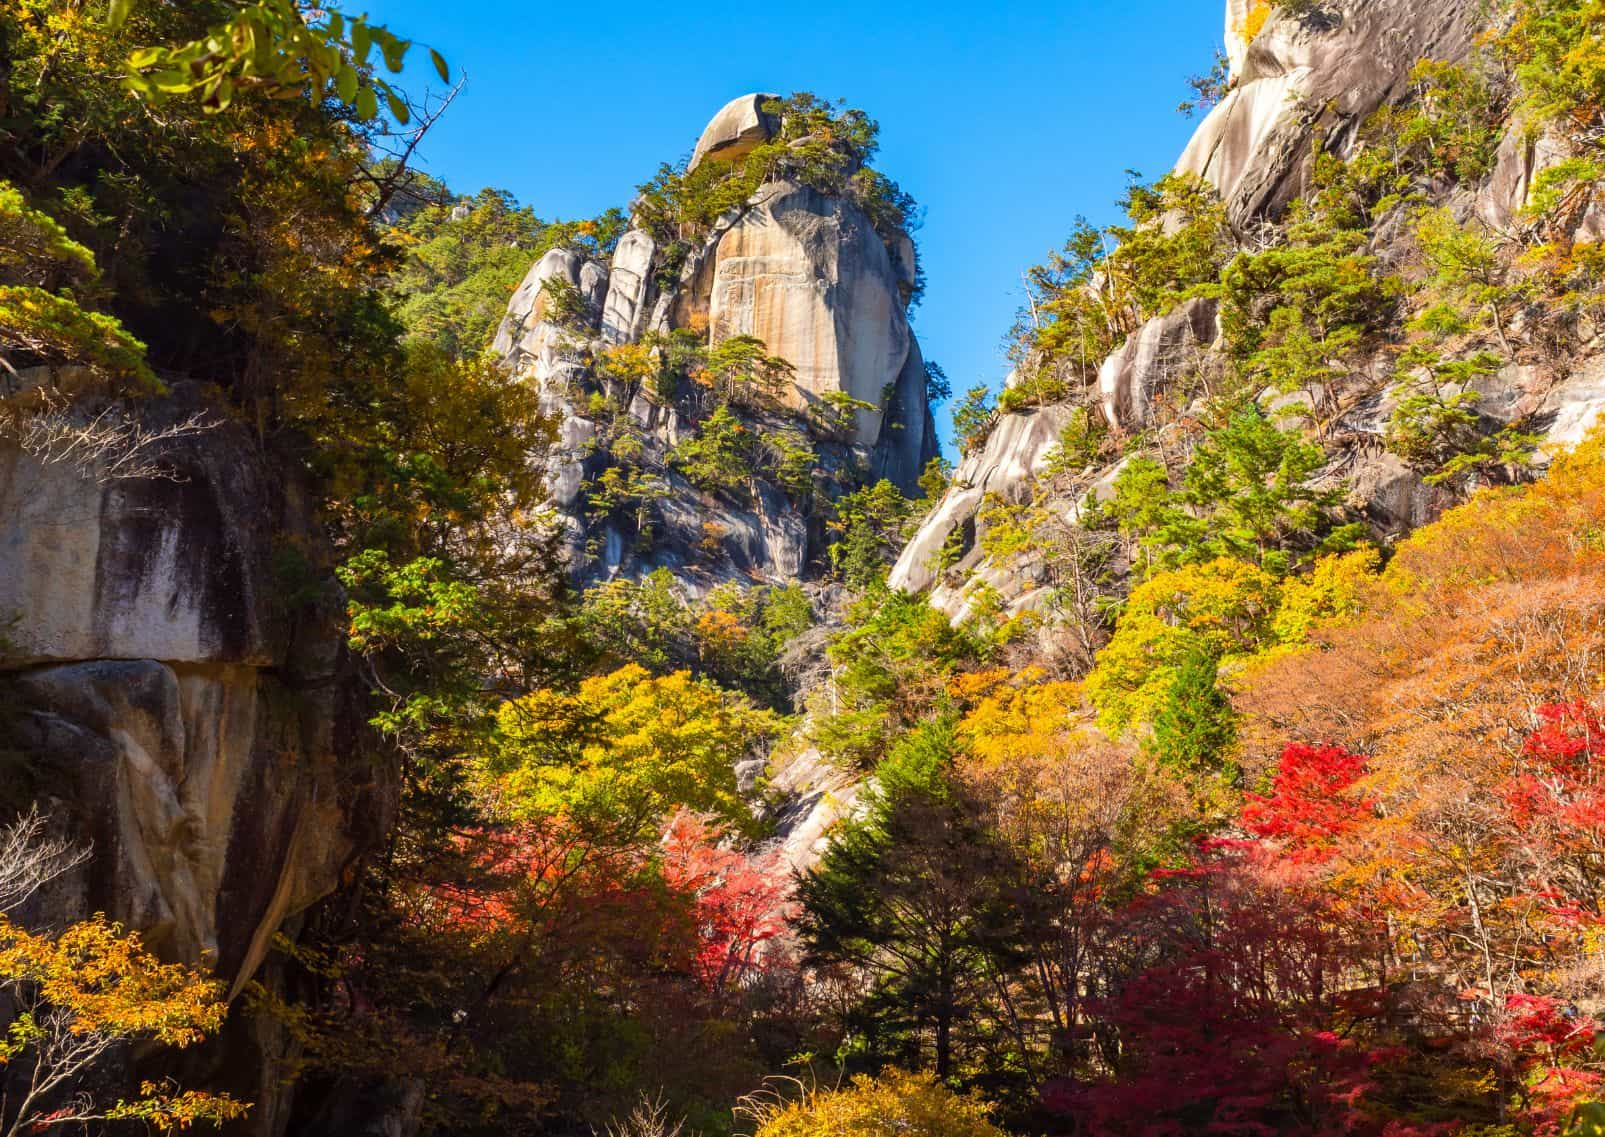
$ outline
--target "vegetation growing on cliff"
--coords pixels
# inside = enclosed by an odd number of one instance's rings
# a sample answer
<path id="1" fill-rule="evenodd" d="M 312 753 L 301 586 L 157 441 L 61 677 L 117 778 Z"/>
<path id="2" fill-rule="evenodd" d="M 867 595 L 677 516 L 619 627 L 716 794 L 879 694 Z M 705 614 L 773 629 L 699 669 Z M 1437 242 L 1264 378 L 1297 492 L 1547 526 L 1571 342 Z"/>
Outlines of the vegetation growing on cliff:
<path id="1" fill-rule="evenodd" d="M 860 109 L 830 103 L 806 91 L 766 103 L 762 110 L 780 123 L 776 137 L 755 147 L 734 164 L 711 157 L 691 169 L 665 163 L 655 178 L 639 188 L 633 216 L 667 251 L 661 259 L 666 271 L 674 271 L 724 213 L 743 206 L 762 186 L 776 182 L 794 182 L 858 204 L 882 238 L 894 266 L 907 255 L 903 243 L 918 227 L 920 219 L 915 201 L 893 181 L 869 165 L 878 149 L 879 125 Z M 901 266 L 913 283 L 906 288 L 905 303 L 916 304 L 923 291 L 923 273 L 917 263 Z"/>

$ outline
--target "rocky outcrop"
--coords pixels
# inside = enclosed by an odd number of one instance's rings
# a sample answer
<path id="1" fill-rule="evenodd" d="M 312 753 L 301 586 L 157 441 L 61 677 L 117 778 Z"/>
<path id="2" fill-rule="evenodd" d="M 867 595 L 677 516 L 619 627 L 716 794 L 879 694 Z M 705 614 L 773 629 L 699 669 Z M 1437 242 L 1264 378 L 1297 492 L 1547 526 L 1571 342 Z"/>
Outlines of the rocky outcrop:
<path id="1" fill-rule="evenodd" d="M 1001 417 L 981 448 L 965 456 L 953 475 L 951 488 L 920 526 L 887 577 L 891 587 L 912 592 L 930 591 L 931 604 L 958 619 L 966 607 L 965 583 L 984 558 L 978 542 L 979 516 L 989 496 L 1016 503 L 1029 500 L 1035 481 L 1074 413 L 1071 407 L 1057 406 Z M 945 569 L 949 569 L 957 584 L 947 583 Z M 1010 589 L 1017 595 L 1024 589 Z"/>
<path id="2" fill-rule="evenodd" d="M 779 132 L 780 124 L 777 118 L 763 109 L 765 105 L 778 99 L 779 95 L 755 93 L 737 97 L 725 105 L 709 122 L 696 143 L 688 168 L 694 170 L 706 157 L 727 162 L 737 162 L 758 146 L 772 139 Z"/>
<path id="3" fill-rule="evenodd" d="M 1471 49 L 1477 29 L 1478 0 L 1434 0 L 1430 3 L 1402 3 L 1398 0 L 1355 0 L 1310 6 L 1301 15 L 1278 8 L 1249 42 L 1245 33 L 1255 4 L 1245 0 L 1228 0 L 1228 48 L 1235 84 L 1204 121 L 1178 163 L 1177 171 L 1202 176 L 1218 188 L 1236 223 L 1245 224 L 1256 216 L 1277 212 L 1303 192 L 1314 138 L 1320 137 L 1329 151 L 1347 155 L 1363 122 L 1380 107 L 1405 95 L 1412 67 L 1423 58 L 1459 60 Z"/>
<path id="4" fill-rule="evenodd" d="M 831 392 L 842 392 L 876 409 L 857 412 L 856 442 L 869 448 L 879 441 L 886 389 L 895 383 L 908 359 L 912 340 L 899 293 L 899 281 L 883 241 L 857 206 L 804 186 L 782 185 L 768 189 L 721 238 L 698 280 L 691 303 L 699 309 L 705 302 L 713 342 L 741 335 L 755 336 L 797 369 L 789 400 L 799 409 Z"/>
<path id="5" fill-rule="evenodd" d="M 803 872 L 815 865 L 827 846 L 830 832 L 836 824 L 854 815 L 869 783 L 853 770 L 847 769 L 825 757 L 817 748 L 808 746 L 776 762 L 766 788 L 783 803 L 772 819 L 780 836 L 781 866 L 789 873 Z"/>
<path id="6" fill-rule="evenodd" d="M 169 476 L 116 480 L 104 465 L 85 470 L 0 447 L 0 609 L 10 620 L 0 644 L 0 690 L 9 742 L 56 815 L 93 849 L 93 863 L 54 916 L 69 920 L 100 910 L 143 932 L 149 944 L 168 957 L 214 967 L 236 993 L 257 971 L 276 931 L 336 888 L 355 857 L 379 838 L 394 810 L 395 777 L 364 730 L 363 690 L 344 659 L 343 605 L 337 589 L 295 550 L 318 546 L 305 509 L 243 428 L 221 425 L 172 443 L 161 457 Z M 153 419 L 177 416 L 182 394 L 145 408 Z"/>
<path id="7" fill-rule="evenodd" d="M 872 457 L 871 478 L 891 480 L 912 497 L 918 490 L 917 477 L 940 453 L 940 442 L 928 401 L 928 375 L 924 357 L 917 342 L 911 340 L 909 352 L 884 411 L 879 435 Z"/>
<path id="8" fill-rule="evenodd" d="M 650 314 L 649 303 L 652 284 L 652 267 L 657 247 L 651 236 L 640 230 L 631 230 L 621 239 L 614 252 L 610 267 L 608 290 L 603 305 L 600 330 L 602 338 L 612 344 L 635 342 L 640 338 Z"/>
<path id="9" fill-rule="evenodd" d="M 811 430 L 821 475 L 839 489 L 885 477 L 911 494 L 938 447 L 923 358 L 909 326 L 905 305 L 918 276 L 913 243 L 905 233 L 881 234 L 854 202 L 797 183 L 772 182 L 722 217 L 695 244 L 665 248 L 642 228 L 625 233 L 605 267 L 567 249 L 551 250 L 536 263 L 512 298 L 493 345 L 519 379 L 537 385 L 560 434 L 546 472 L 549 491 L 569 530 L 572 558 L 582 579 L 634 576 L 667 567 L 694 593 L 724 579 L 792 581 L 819 567 L 825 534 L 818 512 L 754 470 L 749 494 L 700 494 L 675 471 L 668 455 L 697 429 L 695 409 L 648 388 L 601 390 L 590 361 L 601 349 L 693 331 L 710 347 L 735 336 L 753 336 L 795 369 L 777 407 L 761 412 L 754 429 Z M 604 415 L 624 414 L 641 463 L 661 491 L 648 506 L 648 523 L 593 515 L 587 487 L 608 468 L 608 436 L 620 423 L 598 419 L 592 396 L 605 395 Z M 774 135 L 781 125 L 760 108 L 774 96 L 752 95 L 731 102 L 709 123 L 693 157 L 733 160 Z M 842 395 L 854 402 L 845 434 L 821 433 L 809 412 Z"/>
<path id="10" fill-rule="evenodd" d="M 1148 425 L 1154 397 L 1185 373 L 1199 370 L 1204 354 L 1217 339 L 1218 300 L 1200 298 L 1185 301 L 1170 312 L 1149 321 L 1103 364 L 1098 378 L 1103 410 L 1110 427 L 1140 429 Z"/>
<path id="11" fill-rule="evenodd" d="M 1565 379 L 1546 392 L 1539 410 L 1539 420 L 1546 427 L 1540 453 L 1545 459 L 1577 444 L 1605 422 L 1605 354 L 1586 361 Z"/>

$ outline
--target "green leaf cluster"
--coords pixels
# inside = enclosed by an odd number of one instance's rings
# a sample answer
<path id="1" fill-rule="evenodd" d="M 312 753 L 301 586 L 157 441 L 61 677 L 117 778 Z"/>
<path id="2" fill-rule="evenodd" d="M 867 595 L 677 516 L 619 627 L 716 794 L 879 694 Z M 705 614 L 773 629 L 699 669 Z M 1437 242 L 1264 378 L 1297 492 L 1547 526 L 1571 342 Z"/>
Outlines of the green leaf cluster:
<path id="1" fill-rule="evenodd" d="M 183 43 L 139 48 L 129 56 L 128 89 L 155 104 L 176 96 L 197 95 L 208 114 L 228 110 L 238 93 L 250 91 L 272 98 L 307 99 L 316 104 L 331 95 L 350 107 L 361 122 L 377 118 L 382 98 L 392 118 L 406 126 L 412 115 L 404 96 L 376 71 L 381 66 L 392 74 L 401 72 L 413 44 L 363 16 L 347 16 L 338 10 L 296 0 L 259 0 L 235 7 L 226 20 L 200 37 Z M 111 0 L 108 23 L 116 31 L 126 22 L 135 0 Z M 443 83 L 451 79 L 444 57 L 430 49 L 431 62 Z"/>
<path id="2" fill-rule="evenodd" d="M 1227 557 L 1247 561 L 1281 575 L 1316 553 L 1346 549 L 1358 540 L 1364 526 L 1342 524 L 1339 513 L 1346 493 L 1341 485 L 1318 487 L 1311 480 L 1328 462 L 1323 448 L 1296 432 L 1278 427 L 1252 404 L 1234 413 L 1222 427 L 1209 433 L 1196 447 L 1176 489 L 1163 465 L 1142 455 L 1127 462 L 1116 481 L 1114 497 L 1106 509 L 1122 533 L 1139 544 L 1147 571 Z"/>

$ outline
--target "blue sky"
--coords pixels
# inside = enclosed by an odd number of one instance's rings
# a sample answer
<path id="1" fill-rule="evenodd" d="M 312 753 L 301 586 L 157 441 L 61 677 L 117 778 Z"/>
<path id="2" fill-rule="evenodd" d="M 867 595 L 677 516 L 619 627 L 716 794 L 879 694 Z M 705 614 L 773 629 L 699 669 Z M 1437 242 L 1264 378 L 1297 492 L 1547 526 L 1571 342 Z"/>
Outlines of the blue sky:
<path id="1" fill-rule="evenodd" d="M 730 97 L 753 90 L 809 91 L 863 108 L 882 124 L 879 165 L 926 208 L 918 243 L 930 285 L 913 321 L 928 358 L 941 362 L 958 392 L 981 380 L 997 387 L 1007 369 L 1001 341 L 1022 301 L 1021 272 L 1064 241 L 1077 214 L 1101 222 L 1114 219 L 1127 168 L 1155 177 L 1173 165 L 1194 126 L 1174 109 L 1186 92 L 1185 76 L 1204 70 L 1222 35 L 1223 0 L 1060 0 L 1049 5 L 815 1 L 796 5 L 555 0 L 368 0 L 369 15 L 403 35 L 436 47 L 469 77 L 468 87 L 424 146 L 424 168 L 465 193 L 490 185 L 509 190 L 547 219 L 588 216 L 627 201 L 661 162 L 687 155 L 706 120 Z M 421 54 L 408 74 L 416 84 L 430 71 Z M 946 407 L 937 415 L 948 438 Z"/>

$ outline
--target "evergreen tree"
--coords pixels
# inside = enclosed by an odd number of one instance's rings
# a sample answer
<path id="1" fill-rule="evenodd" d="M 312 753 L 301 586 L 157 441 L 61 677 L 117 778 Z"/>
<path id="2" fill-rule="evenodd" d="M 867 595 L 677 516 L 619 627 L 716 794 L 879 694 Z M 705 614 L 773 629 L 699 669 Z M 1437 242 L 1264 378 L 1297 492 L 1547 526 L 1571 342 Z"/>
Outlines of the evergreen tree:
<path id="1" fill-rule="evenodd" d="M 816 870 L 800 881 L 801 931 L 808 963 L 815 968 L 844 970 L 860 984 L 861 997 L 846 1025 L 864 1038 L 870 1058 L 920 1066 L 928 1052 L 937 1079 L 950 1077 L 986 958 L 993 942 L 1006 941 L 1015 910 L 998 889 L 1006 853 L 985 829 L 979 809 L 949 774 L 956 741 L 952 719 L 942 718 L 912 733 L 881 765 L 867 814 L 839 829 Z"/>
<path id="2" fill-rule="evenodd" d="M 1236 769 L 1228 758 L 1236 739 L 1235 716 L 1229 700 L 1218 685 L 1218 657 L 1206 646 L 1198 645 L 1190 650 L 1178 669 L 1174 680 L 1154 719 L 1150 750 L 1162 763 L 1184 772 L 1210 771 L 1231 777 Z"/>

